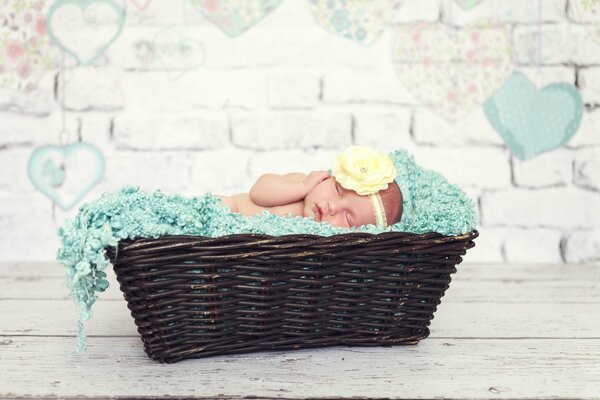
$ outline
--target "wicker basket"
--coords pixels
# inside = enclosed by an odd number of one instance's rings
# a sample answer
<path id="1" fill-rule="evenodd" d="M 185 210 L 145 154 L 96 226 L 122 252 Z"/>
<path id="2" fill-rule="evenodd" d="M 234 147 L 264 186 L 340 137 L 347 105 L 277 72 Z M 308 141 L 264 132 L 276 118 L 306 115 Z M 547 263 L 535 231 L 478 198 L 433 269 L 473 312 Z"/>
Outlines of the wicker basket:
<path id="1" fill-rule="evenodd" d="M 239 234 L 213 238 L 198 236 L 165 236 L 154 239 L 121 240 L 117 248 L 109 247 L 107 252 L 149 357 L 162 362 L 172 363 L 183 359 L 269 350 L 297 349 L 339 345 L 364 346 L 384 346 L 414 344 L 430 335 L 428 327 L 438 305 L 467 249 L 472 248 L 479 232 L 473 231 L 464 235 L 446 236 L 435 233 L 419 234 L 388 232 L 380 234 L 354 233 L 330 236 L 302 235 L 271 236 L 259 234 Z"/>

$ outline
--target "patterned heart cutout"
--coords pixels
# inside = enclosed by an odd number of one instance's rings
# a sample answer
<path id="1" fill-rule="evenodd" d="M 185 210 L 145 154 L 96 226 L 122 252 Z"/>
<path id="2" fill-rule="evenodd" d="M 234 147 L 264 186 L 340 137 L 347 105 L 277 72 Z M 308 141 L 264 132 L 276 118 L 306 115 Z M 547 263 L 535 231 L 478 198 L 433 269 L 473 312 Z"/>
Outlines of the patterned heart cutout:
<path id="1" fill-rule="evenodd" d="M 167 28 L 158 32 L 155 36 L 153 42 L 153 47 L 158 60 L 168 75 L 171 80 L 176 80 L 192 69 L 200 67 L 204 61 L 204 49 L 202 44 L 198 41 L 184 37 L 180 31 L 174 28 Z"/>
<path id="2" fill-rule="evenodd" d="M 55 44 L 73 57 L 81 64 L 88 65 L 92 64 L 105 53 L 108 48 L 122 32 L 125 19 L 123 9 L 112 0 L 57 0 L 50 9 L 47 18 L 48 32 L 49 36 Z"/>
<path id="3" fill-rule="evenodd" d="M 357 41 L 365 45 L 369 45 L 376 41 L 387 26 L 393 20 L 395 9 L 403 2 L 399 0 L 381 0 L 375 1 L 353 0 L 310 0 L 311 6 L 311 12 L 317 23 L 328 31 L 345 38 Z"/>
<path id="4" fill-rule="evenodd" d="M 63 147 L 47 145 L 35 149 L 29 160 L 28 167 L 29 179 L 36 188 L 64 210 L 69 210 L 83 198 L 97 183 L 103 175 L 105 163 L 103 155 L 95 146 L 85 143 L 76 143 Z"/>
<path id="5" fill-rule="evenodd" d="M 456 3 L 462 8 L 466 10 L 469 10 L 479 5 L 483 0 L 455 0 Z"/>
<path id="6" fill-rule="evenodd" d="M 220 28 L 230 37 L 234 37 L 240 35 L 261 20 L 278 6 L 282 0 L 191 0 L 192 4 L 206 17 Z"/>
<path id="7" fill-rule="evenodd" d="M 5 0 L 0 7 L 0 58 L 0 87 L 6 88 L 12 91 L 31 92 L 37 85 L 47 70 L 57 65 L 59 53 L 48 37 L 46 29 L 46 7 L 43 1 L 39 0 L 35 2 L 24 2 L 20 0 Z"/>
<path id="8" fill-rule="evenodd" d="M 484 110 L 489 122 L 501 136 L 513 154 L 521 160 L 526 160 L 544 152 L 560 147 L 565 143 L 576 133 L 582 118 L 583 104 L 581 96 L 577 88 L 568 83 L 560 82 L 549 85 L 540 90 L 521 72 L 515 71 L 502 88 L 497 91 L 484 105 Z"/>
<path id="9" fill-rule="evenodd" d="M 484 102 L 505 80 L 513 69 L 511 54 L 512 50 L 509 28 L 496 22 L 477 22 L 457 31 L 443 25 L 425 22 L 421 22 L 405 27 L 400 27 L 396 30 L 393 45 L 393 60 L 395 69 L 404 86 L 417 98 L 431 109 L 450 122 L 458 121 Z"/>

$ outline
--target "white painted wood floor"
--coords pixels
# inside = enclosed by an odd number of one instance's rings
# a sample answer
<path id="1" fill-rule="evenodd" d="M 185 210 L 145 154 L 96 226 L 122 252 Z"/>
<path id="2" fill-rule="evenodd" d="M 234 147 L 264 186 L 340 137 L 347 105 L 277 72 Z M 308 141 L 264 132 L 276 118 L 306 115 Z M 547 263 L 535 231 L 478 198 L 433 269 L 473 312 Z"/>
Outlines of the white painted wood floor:
<path id="1" fill-rule="evenodd" d="M 187 360 L 172 364 L 158 364 L 147 357 L 114 275 L 109 273 L 110 289 L 102 293 L 86 326 L 89 350 L 73 357 L 76 341 L 75 303 L 68 297 L 62 264 L 51 263 L 0 263 L 0 398 L 121 398 L 125 397 L 266 398 L 300 399 L 305 398 L 466 399 L 600 399 L 600 265 L 460 265 L 431 325 L 431 336 L 417 345 L 382 348 L 346 347 L 269 352 Z"/>

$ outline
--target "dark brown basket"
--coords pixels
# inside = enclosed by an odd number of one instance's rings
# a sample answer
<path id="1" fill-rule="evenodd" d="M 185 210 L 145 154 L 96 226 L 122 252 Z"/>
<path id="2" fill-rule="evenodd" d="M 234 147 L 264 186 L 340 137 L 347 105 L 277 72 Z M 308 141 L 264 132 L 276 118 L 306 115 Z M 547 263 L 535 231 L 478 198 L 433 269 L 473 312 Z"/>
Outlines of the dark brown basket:
<path id="1" fill-rule="evenodd" d="M 261 234 L 238 234 L 214 238 L 198 236 L 165 236 L 154 239 L 121 240 L 117 248 L 106 248 L 149 358 L 169 363 L 191 358 L 269 350 L 297 349 L 339 345 L 364 346 L 387 346 L 417 343 L 429 335 L 428 327 L 435 311 L 467 249 L 472 248 L 479 232 L 473 231 L 464 235 L 446 236 L 435 233 L 419 234 L 388 232 L 380 234 L 352 233 L 326 237 L 313 235 L 287 235 L 275 237 Z"/>

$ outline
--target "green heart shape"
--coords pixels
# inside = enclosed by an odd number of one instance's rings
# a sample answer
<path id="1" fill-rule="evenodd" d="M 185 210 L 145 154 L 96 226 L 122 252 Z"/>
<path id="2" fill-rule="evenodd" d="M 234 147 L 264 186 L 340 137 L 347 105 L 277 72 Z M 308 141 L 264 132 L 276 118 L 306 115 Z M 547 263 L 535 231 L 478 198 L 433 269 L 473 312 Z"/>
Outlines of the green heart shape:
<path id="1" fill-rule="evenodd" d="M 95 186 L 102 176 L 104 172 L 105 163 L 104 158 L 101 153 L 95 146 L 85 143 L 75 143 L 65 147 L 61 147 L 53 145 L 45 145 L 34 150 L 29 160 L 28 167 L 28 174 L 33 186 L 47 196 L 64 210 L 69 210 Z M 57 171 L 54 166 L 52 161 L 46 157 L 49 152 L 58 152 L 65 158 L 79 151 L 85 151 L 89 152 L 95 157 L 96 163 L 95 173 L 88 182 L 87 185 L 82 185 L 82 190 L 69 202 L 63 201 L 60 196 L 54 189 L 54 186 L 62 184 L 64 176 L 64 172 L 52 175 L 49 184 L 42 176 Z"/>
<path id="2" fill-rule="evenodd" d="M 513 154 L 521 160 L 527 160 L 539 154 L 558 148 L 567 142 L 577 131 L 581 121 L 583 112 L 583 104 L 581 96 L 577 88 L 569 83 L 560 82 L 549 85 L 540 90 L 520 71 L 514 71 L 505 84 L 484 103 L 484 112 L 489 122 L 501 136 Z"/>
<path id="3" fill-rule="evenodd" d="M 469 10 L 479 5 L 483 0 L 455 0 L 457 4 L 465 10 Z"/>
<path id="4" fill-rule="evenodd" d="M 154 37 L 152 44 L 156 52 L 158 60 L 162 67 L 167 73 L 171 80 L 175 80 L 179 78 L 189 71 L 200 67 L 204 62 L 204 48 L 201 42 L 193 39 L 185 38 L 177 29 L 171 28 L 165 28 L 157 33 Z M 182 68 L 177 71 L 173 71 L 173 66 L 167 65 L 165 53 L 159 45 L 160 43 L 160 38 L 170 34 L 176 35 L 176 40 L 173 47 L 182 54 L 186 48 L 192 49 L 192 58 L 194 55 L 194 49 L 199 49 L 202 51 L 200 60 L 193 60 L 189 65 L 179 66 Z"/>
<path id="5" fill-rule="evenodd" d="M 108 48 L 117 38 L 122 32 L 125 22 L 125 18 L 123 10 L 120 6 L 111 0 L 57 0 L 50 8 L 46 19 L 47 31 L 49 38 L 61 49 L 69 54 L 81 64 L 86 65 L 91 65 L 100 57 L 105 53 Z M 64 45 L 63 43 L 55 34 L 52 23 L 52 19 L 57 10 L 67 5 L 73 5 L 79 7 L 82 12 L 88 7 L 95 3 L 101 3 L 105 4 L 114 10 L 119 19 L 117 30 L 110 40 L 106 43 L 100 46 L 94 55 L 88 60 L 82 61 L 78 54 Z"/>

